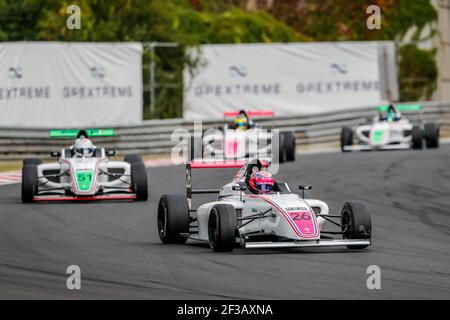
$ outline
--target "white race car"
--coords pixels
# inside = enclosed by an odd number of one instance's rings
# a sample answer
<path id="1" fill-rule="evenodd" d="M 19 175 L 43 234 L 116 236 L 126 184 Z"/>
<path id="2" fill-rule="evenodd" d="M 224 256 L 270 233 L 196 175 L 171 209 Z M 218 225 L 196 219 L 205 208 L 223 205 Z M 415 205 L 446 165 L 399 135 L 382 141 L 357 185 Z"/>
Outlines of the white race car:
<path id="1" fill-rule="evenodd" d="M 202 144 L 201 152 L 195 152 L 190 159 L 199 158 L 200 154 L 205 158 L 223 159 L 232 160 L 241 160 L 255 158 L 259 158 L 272 159 L 272 154 L 278 153 L 278 162 L 283 163 L 286 161 L 294 161 L 296 154 L 296 145 L 294 133 L 290 131 L 283 131 L 276 134 L 271 130 L 263 128 L 252 121 L 249 117 L 256 116 L 273 116 L 274 112 L 265 110 L 245 111 L 232 111 L 223 113 L 225 117 L 236 117 L 237 123 L 225 124 L 223 128 L 207 131 L 202 138 L 201 146 Z M 272 145 L 276 138 L 278 142 L 273 148 L 277 147 L 276 151 L 273 151 Z M 199 144 L 191 137 L 191 145 L 195 146 Z M 238 121 L 240 116 L 247 121 L 245 124 Z M 245 128 L 239 127 L 240 124 L 245 125 Z"/>
<path id="2" fill-rule="evenodd" d="M 49 135 L 53 138 L 77 138 L 74 145 L 57 152 L 53 152 L 51 156 L 60 158 L 56 163 L 44 163 L 38 158 L 32 158 L 24 159 L 22 171 L 22 187 L 21 196 L 24 203 L 43 201 L 79 200 L 85 201 L 90 200 L 123 200 L 128 199 L 140 201 L 144 201 L 148 198 L 146 169 L 141 157 L 137 155 L 127 155 L 123 161 L 111 161 L 107 157 L 115 155 L 115 151 L 95 147 L 88 137 L 110 136 L 115 134 L 113 129 L 96 129 L 92 130 L 52 130 Z"/>
<path id="3" fill-rule="evenodd" d="M 423 140 L 425 140 L 427 148 L 439 148 L 439 126 L 434 123 L 426 123 L 423 127 L 420 123 L 413 123 L 401 115 L 400 111 L 408 112 L 417 111 L 421 111 L 422 107 L 419 105 L 400 105 L 396 107 L 391 105 L 378 107 L 379 115 L 375 116 L 372 124 L 362 125 L 353 130 L 348 127 L 344 127 L 341 132 L 341 148 L 343 152 L 356 151 L 385 150 L 410 149 L 423 149 Z M 355 132 L 358 143 L 357 145 L 353 145 L 353 132 Z"/>
<path id="4" fill-rule="evenodd" d="M 157 221 L 158 230 L 161 241 L 166 244 L 183 244 L 189 239 L 208 242 L 213 251 L 231 251 L 236 247 L 249 248 L 277 248 L 346 246 L 351 249 L 363 249 L 371 244 L 371 217 L 366 203 L 359 201 L 346 202 L 339 215 L 330 215 L 328 205 L 323 201 L 304 198 L 304 193 L 311 186 L 300 186 L 302 195 L 291 192 L 288 185 L 282 182 L 275 182 L 274 191 L 270 193 L 260 194 L 251 193 L 248 189 L 248 180 L 253 172 L 267 170 L 267 163 L 259 160 L 251 160 L 246 163 L 238 162 L 192 162 L 187 164 L 187 195 L 165 195 L 161 197 L 158 208 Z M 192 169 L 201 168 L 237 168 L 241 168 L 232 181 L 218 190 L 192 190 Z M 192 209 L 192 195 L 218 193 L 217 200 L 203 204 L 196 209 Z M 339 227 L 339 231 L 325 230 L 324 226 L 326 220 Z"/>

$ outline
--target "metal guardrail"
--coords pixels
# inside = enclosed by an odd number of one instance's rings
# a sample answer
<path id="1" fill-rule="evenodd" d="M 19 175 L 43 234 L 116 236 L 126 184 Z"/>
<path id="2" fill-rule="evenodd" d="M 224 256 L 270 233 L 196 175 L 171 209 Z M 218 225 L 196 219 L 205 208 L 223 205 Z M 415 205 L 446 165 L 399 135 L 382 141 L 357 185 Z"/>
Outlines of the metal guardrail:
<path id="1" fill-rule="evenodd" d="M 325 143 L 337 143 L 340 138 L 340 131 L 343 126 L 355 126 L 371 120 L 377 112 L 375 107 L 363 108 L 316 114 L 312 114 L 289 117 L 261 118 L 256 121 L 264 127 L 280 129 L 282 131 L 294 131 L 298 145 Z M 166 120 L 149 120 L 134 126 L 116 128 L 116 136 L 112 137 L 95 138 L 96 144 L 117 150 L 119 154 L 139 153 L 144 154 L 157 154 L 168 153 L 173 146 L 171 139 L 172 132 L 176 129 L 183 128 L 193 132 L 194 126 L 193 121 L 186 121 L 182 119 L 170 119 Z M 67 145 L 70 140 L 64 139 L 49 139 L 49 129 L 37 128 L 9 128 L 1 127 L 0 132 L 0 159 L 19 159 L 31 155 L 37 155 L 44 156 Z M 423 122 L 438 122 L 441 127 L 441 135 L 450 136 L 450 104 L 434 102 L 426 102 L 420 116 Z M 217 128 L 223 125 L 224 121 L 202 121 L 202 129 Z M 418 113 L 403 113 L 411 120 L 417 118 Z"/>

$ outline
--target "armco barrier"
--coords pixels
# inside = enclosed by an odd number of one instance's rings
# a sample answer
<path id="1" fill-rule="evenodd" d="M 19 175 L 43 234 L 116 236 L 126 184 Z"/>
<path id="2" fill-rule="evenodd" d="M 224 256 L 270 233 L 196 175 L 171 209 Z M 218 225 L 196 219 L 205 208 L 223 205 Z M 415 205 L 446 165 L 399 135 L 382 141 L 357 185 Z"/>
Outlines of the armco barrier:
<path id="1" fill-rule="evenodd" d="M 364 108 L 317 114 L 302 115 L 291 117 L 260 118 L 256 121 L 264 127 L 277 128 L 283 131 L 294 131 L 296 136 L 298 145 L 338 142 L 342 126 L 355 126 L 366 122 L 374 117 L 377 111 L 375 107 Z M 95 138 L 95 142 L 107 148 L 117 149 L 118 154 L 134 153 L 147 154 L 155 154 L 168 153 L 172 147 L 171 134 L 176 129 L 182 128 L 192 131 L 195 123 L 181 119 L 171 119 L 167 120 L 153 120 L 145 121 L 141 124 L 130 127 L 116 127 L 116 137 Z M 49 152 L 57 150 L 67 145 L 70 140 L 63 139 L 55 140 L 49 138 L 49 129 L 35 128 L 4 128 L 0 129 L 0 159 L 18 159 L 32 155 L 48 156 Z M 423 122 L 432 121 L 438 122 L 441 127 L 441 135 L 450 136 L 450 104 L 434 102 L 421 103 L 424 107 L 420 115 Z M 202 130 L 223 126 L 224 121 L 202 121 Z M 404 113 L 412 120 L 418 118 L 418 113 Z"/>

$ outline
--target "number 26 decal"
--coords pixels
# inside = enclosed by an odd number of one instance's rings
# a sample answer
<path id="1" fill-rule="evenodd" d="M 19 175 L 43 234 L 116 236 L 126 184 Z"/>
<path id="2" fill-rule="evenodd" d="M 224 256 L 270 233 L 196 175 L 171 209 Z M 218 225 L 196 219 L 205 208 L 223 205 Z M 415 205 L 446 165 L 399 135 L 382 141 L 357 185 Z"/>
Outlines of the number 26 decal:
<path id="1" fill-rule="evenodd" d="M 291 218 L 295 221 L 304 220 L 311 220 L 311 216 L 309 212 L 293 212 L 289 213 Z"/>

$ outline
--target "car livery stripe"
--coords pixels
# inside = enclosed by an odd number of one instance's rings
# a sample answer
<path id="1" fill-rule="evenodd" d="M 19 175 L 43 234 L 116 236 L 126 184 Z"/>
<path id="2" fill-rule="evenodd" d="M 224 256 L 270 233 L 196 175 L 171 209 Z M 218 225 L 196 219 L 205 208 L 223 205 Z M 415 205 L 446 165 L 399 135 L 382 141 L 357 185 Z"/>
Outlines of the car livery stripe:
<path id="1" fill-rule="evenodd" d="M 255 199 L 261 199 L 276 208 L 283 216 L 297 235 L 300 237 L 305 238 L 315 238 L 319 236 L 320 234 L 319 229 L 315 226 L 317 226 L 317 223 L 315 215 L 312 210 L 310 212 L 311 216 L 314 221 L 313 226 L 314 224 L 314 234 L 310 235 L 303 235 L 296 225 L 295 223 L 290 216 L 285 210 L 269 199 L 261 195 L 248 195 L 245 197 L 249 197 Z"/>

